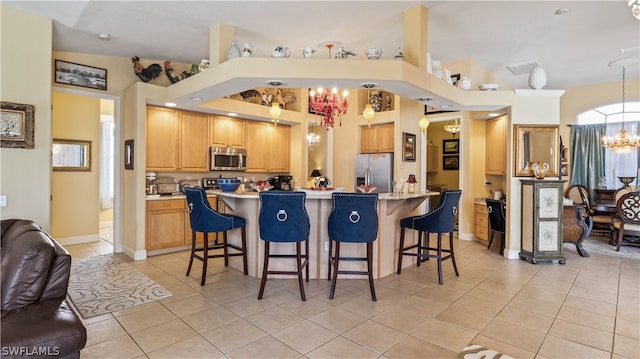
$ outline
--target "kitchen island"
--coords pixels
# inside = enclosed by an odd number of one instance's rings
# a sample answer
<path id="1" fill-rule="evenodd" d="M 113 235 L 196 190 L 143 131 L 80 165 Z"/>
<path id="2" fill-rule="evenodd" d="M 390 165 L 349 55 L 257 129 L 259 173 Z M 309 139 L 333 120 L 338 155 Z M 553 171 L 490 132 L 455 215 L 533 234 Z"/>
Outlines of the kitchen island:
<path id="1" fill-rule="evenodd" d="M 439 192 L 425 192 L 418 194 L 405 194 L 397 195 L 390 193 L 379 194 L 378 207 L 378 237 L 374 246 L 373 270 L 375 279 L 384 277 L 395 272 L 397 261 L 400 230 L 399 222 L 401 218 L 418 214 L 420 205 L 431 196 L 438 196 Z M 305 205 L 310 221 L 310 247 L 309 260 L 310 278 L 328 278 L 328 245 L 327 224 L 332 205 L 331 191 L 308 191 Z M 221 192 L 216 195 L 225 203 L 226 213 L 244 217 L 246 221 L 249 276 L 261 277 L 263 264 L 264 242 L 260 240 L 258 223 L 259 211 L 259 195 L 255 192 L 236 193 L 232 192 Z M 366 248 L 362 245 L 344 245 L 341 249 L 341 255 L 365 257 Z M 275 260 L 270 264 L 270 270 L 295 270 L 295 261 Z M 293 246 L 289 243 L 271 243 L 271 253 L 291 253 Z M 341 269 L 362 269 L 362 263 L 342 262 Z M 241 234 L 237 231 L 229 231 L 228 236 L 232 243 L 239 243 Z M 410 230 L 405 238 L 406 244 L 417 241 L 417 234 Z M 238 258 L 231 258 L 229 266 L 241 270 L 242 264 Z M 412 261 L 403 261 L 405 267 L 416 263 L 414 258 Z"/>

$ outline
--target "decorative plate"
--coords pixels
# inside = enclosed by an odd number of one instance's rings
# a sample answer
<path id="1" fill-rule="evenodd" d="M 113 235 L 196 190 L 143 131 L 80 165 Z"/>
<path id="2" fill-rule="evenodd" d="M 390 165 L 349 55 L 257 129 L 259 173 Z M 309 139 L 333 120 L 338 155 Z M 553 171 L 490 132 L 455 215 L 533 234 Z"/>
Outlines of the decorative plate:
<path id="1" fill-rule="evenodd" d="M 499 84 L 494 83 L 491 83 L 487 84 L 483 84 L 479 86 L 479 89 L 485 91 L 491 91 L 496 90 L 500 88 Z"/>

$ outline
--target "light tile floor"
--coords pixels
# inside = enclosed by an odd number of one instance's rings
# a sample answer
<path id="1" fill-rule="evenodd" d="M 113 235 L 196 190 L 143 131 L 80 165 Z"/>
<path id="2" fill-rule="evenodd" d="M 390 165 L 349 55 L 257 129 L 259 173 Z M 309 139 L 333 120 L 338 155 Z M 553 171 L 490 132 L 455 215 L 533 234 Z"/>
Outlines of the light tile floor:
<path id="1" fill-rule="evenodd" d="M 544 263 L 533 265 L 521 260 L 507 260 L 498 255 L 497 248 L 488 251 L 482 243 L 456 240 L 454 246 L 461 277 L 454 277 L 450 261 L 444 261 L 445 283 L 438 286 L 434 260 L 375 281 L 378 302 L 371 301 L 367 280 L 339 279 L 334 300 L 328 300 L 329 284 L 328 280 L 312 280 L 306 284 L 307 302 L 301 302 L 296 279 L 269 279 L 263 300 L 256 300 L 260 281 L 224 267 L 221 260 L 211 260 L 206 286 L 200 287 L 200 263 L 195 263 L 190 277 L 185 276 L 189 253 L 185 252 L 162 255 L 130 263 L 173 293 L 170 298 L 85 320 L 89 339 L 81 354 L 83 358 L 456 358 L 461 349 L 470 343 L 480 344 L 517 358 L 640 358 L 640 261 L 594 254 L 588 258 L 578 256 L 573 245 L 565 244 L 566 264 Z M 111 245 L 102 241 L 91 244 L 67 246 L 74 259 L 110 253 Z"/>

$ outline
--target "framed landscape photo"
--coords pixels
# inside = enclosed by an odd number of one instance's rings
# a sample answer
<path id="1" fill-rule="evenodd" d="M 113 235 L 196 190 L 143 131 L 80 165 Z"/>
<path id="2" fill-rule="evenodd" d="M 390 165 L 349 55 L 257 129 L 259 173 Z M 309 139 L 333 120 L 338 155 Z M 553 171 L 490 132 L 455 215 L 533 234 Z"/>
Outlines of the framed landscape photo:
<path id="1" fill-rule="evenodd" d="M 416 161 L 416 135 L 414 134 L 403 132 L 403 161 Z"/>
<path id="2" fill-rule="evenodd" d="M 34 149 L 34 106 L 32 105 L 15 103 L 2 101 L 0 105 L 1 109 L 0 114 L 0 146 L 4 148 L 19 148 Z"/>
<path id="3" fill-rule="evenodd" d="M 459 152 L 459 141 L 460 140 L 456 139 L 445 140 L 447 139 L 443 140 L 443 154 L 458 154 Z"/>
<path id="4" fill-rule="evenodd" d="M 55 60 L 55 83 L 84 87 L 101 90 L 107 90 L 107 70 L 100 68 L 74 63 L 59 60 Z"/>
<path id="5" fill-rule="evenodd" d="M 443 170 L 459 170 L 459 156 L 457 155 L 451 155 L 447 156 L 443 156 Z"/>

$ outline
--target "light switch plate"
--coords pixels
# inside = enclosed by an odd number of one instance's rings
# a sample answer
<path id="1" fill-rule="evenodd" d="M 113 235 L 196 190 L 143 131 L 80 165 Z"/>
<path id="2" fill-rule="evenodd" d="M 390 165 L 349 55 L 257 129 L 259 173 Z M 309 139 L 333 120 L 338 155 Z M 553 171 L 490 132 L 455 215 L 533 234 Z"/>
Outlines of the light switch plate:
<path id="1" fill-rule="evenodd" d="M 5 195 L 0 195 L 0 207 L 6 207 L 7 205 L 7 196 Z"/>

